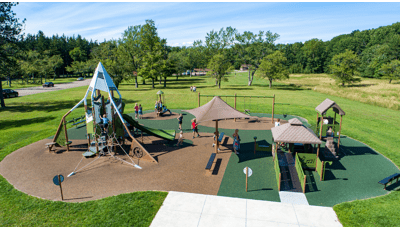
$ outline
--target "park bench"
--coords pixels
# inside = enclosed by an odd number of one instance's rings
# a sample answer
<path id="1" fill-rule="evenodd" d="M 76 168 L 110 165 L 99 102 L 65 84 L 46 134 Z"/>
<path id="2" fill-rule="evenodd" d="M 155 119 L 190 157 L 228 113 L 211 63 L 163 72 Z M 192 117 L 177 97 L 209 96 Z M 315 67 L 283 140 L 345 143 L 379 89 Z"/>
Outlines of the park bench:
<path id="1" fill-rule="evenodd" d="M 392 183 L 392 181 L 396 179 L 397 179 L 396 183 L 397 183 L 400 176 L 400 173 L 396 173 L 378 182 L 379 183 L 383 185 L 384 185 L 384 190 L 386 190 L 386 185 L 389 183 L 393 184 Z"/>
<path id="2" fill-rule="evenodd" d="M 211 170 L 212 165 L 216 156 L 216 153 L 212 153 L 205 169 L 207 170 Z"/>
<path id="3" fill-rule="evenodd" d="M 219 145 L 220 145 L 221 142 L 223 138 L 224 134 L 224 132 L 221 132 L 217 140 Z M 215 145 L 215 143 L 213 143 L 213 148 Z"/>

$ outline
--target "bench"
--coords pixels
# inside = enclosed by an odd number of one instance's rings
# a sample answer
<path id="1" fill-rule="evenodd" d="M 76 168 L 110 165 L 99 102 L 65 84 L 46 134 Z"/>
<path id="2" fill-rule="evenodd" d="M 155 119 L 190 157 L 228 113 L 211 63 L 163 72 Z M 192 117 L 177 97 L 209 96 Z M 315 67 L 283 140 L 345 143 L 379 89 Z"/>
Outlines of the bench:
<path id="1" fill-rule="evenodd" d="M 77 125 L 82 123 L 86 121 L 87 120 L 81 120 L 81 121 L 73 123 L 72 125 L 74 126 L 78 126 Z"/>
<path id="2" fill-rule="evenodd" d="M 216 153 L 212 153 L 205 169 L 207 170 L 211 170 L 212 165 L 216 156 Z"/>
<path id="3" fill-rule="evenodd" d="M 397 183 L 400 176 L 400 173 L 396 173 L 378 182 L 379 183 L 383 185 L 384 185 L 384 190 L 386 190 L 386 185 L 389 183 L 393 184 L 392 183 L 392 181 L 396 179 L 397 179 L 396 183 Z"/>

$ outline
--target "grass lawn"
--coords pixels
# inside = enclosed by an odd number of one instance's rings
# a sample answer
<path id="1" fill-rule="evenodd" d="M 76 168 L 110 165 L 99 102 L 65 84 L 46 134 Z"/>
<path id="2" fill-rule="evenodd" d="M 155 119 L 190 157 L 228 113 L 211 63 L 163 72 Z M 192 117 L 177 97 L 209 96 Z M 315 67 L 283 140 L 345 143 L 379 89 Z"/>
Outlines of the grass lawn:
<path id="1" fill-rule="evenodd" d="M 151 84 L 144 85 L 140 84 L 138 89 L 134 89 L 134 83 L 122 83 L 119 88 L 126 105 L 125 113 L 134 112 L 134 103 L 141 103 L 144 110 L 153 110 L 156 97 L 156 92 L 161 89 L 165 94 L 166 103 L 169 109 L 185 109 L 197 107 L 197 93 L 190 92 L 189 87 L 194 84 L 200 94 L 221 95 L 264 95 L 269 96 L 276 95 L 276 103 L 290 103 L 290 106 L 276 106 L 275 113 L 281 114 L 285 113 L 305 117 L 311 124 L 315 123 L 316 115 L 315 107 L 327 98 L 335 101 L 346 113 L 343 119 L 342 134 L 351 137 L 364 143 L 390 159 L 395 165 L 400 166 L 400 144 L 397 140 L 396 135 L 400 121 L 399 112 L 394 105 L 391 109 L 361 102 L 363 97 L 345 98 L 347 94 L 352 94 L 355 87 L 345 87 L 336 95 L 335 90 L 329 91 L 307 90 L 307 83 L 302 86 L 289 84 L 293 79 L 283 82 L 273 82 L 273 88 L 269 89 L 267 81 L 256 79 L 251 87 L 247 87 L 247 73 L 238 73 L 229 77 L 229 82 L 222 82 L 220 90 L 215 85 L 215 81 L 206 77 L 179 77 L 178 81 L 173 78 L 169 80 L 165 89 L 156 82 L 156 89 L 151 89 Z M 4 178 L 0 176 L 0 223 L 4 226 L 125 226 L 125 222 L 114 215 L 108 215 L 104 213 L 121 213 L 136 216 L 140 219 L 135 223 L 129 222 L 131 226 L 148 226 L 151 221 L 146 221 L 157 213 L 158 208 L 142 209 L 136 213 L 130 213 L 129 205 L 135 205 L 135 202 L 126 202 L 141 197 L 137 202 L 161 204 L 165 197 L 165 193 L 151 192 L 125 194 L 94 201 L 77 204 L 47 201 L 26 195 L 14 189 Z M 0 110 L 0 160 L 17 149 L 45 138 L 54 135 L 62 116 L 71 108 L 82 99 L 87 88 L 87 86 L 59 91 L 55 91 L 5 100 L 7 108 Z M 379 219 L 384 212 L 386 216 L 399 217 L 398 204 L 400 197 L 400 192 L 393 191 L 389 195 L 372 199 L 340 204 L 334 207 L 343 225 L 348 226 L 357 226 L 365 220 Z M 271 113 L 271 99 L 246 98 L 246 101 L 238 98 L 237 105 L 238 110 L 249 109 L 253 112 L 264 113 Z M 326 76 L 322 75 L 312 80 L 313 87 L 323 87 Z M 392 222 L 386 221 L 377 222 L 378 226 L 400 226 L 400 217 Z M 69 115 L 67 119 L 81 116 L 83 112 L 83 105 Z M 233 106 L 233 98 L 227 98 L 229 104 Z M 208 99 L 201 97 L 201 104 L 205 103 Z M 362 211 L 365 205 L 366 210 L 377 209 L 369 212 Z M 45 214 L 36 217 L 37 212 Z M 93 211 L 98 209 L 107 211 Z"/>
<path id="2" fill-rule="evenodd" d="M 34 84 L 31 79 L 27 84 L 26 80 L 20 81 L 22 80 L 12 80 L 11 87 L 9 87 L 8 82 L 4 81 L 2 81 L 2 85 L 3 89 L 17 89 L 31 87 L 41 86 L 45 83 L 45 79 L 43 77 L 42 83 L 43 81 L 42 85 L 40 82 L 40 78 L 36 79 Z M 69 78 L 56 78 L 54 81 L 53 78 L 47 78 L 46 81 L 49 82 L 53 82 L 55 85 L 58 84 L 68 83 L 76 81 L 77 78 L 75 77 Z"/>

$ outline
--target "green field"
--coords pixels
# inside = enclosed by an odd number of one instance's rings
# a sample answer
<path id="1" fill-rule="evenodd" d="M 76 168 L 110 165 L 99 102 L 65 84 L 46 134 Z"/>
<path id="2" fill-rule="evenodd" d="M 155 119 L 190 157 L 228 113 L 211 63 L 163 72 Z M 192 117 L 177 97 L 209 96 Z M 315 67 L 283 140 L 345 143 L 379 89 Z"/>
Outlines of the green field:
<path id="1" fill-rule="evenodd" d="M 9 83 L 5 81 L 2 81 L 2 88 L 5 89 L 18 89 L 22 88 L 33 87 L 42 86 L 42 84 L 40 82 L 40 78 L 35 78 L 37 79 L 30 80 L 29 79 L 28 84 L 24 78 L 23 82 L 22 80 L 12 80 L 11 87 L 8 85 Z M 53 78 L 48 78 L 47 77 L 46 82 L 53 82 L 55 85 L 58 84 L 68 83 L 76 81 L 77 77 L 71 77 L 67 78 L 56 78 L 54 81 Z M 45 83 L 45 79 L 43 77 L 42 82 Z"/>
<path id="2" fill-rule="evenodd" d="M 197 86 L 197 91 L 204 95 L 262 95 L 269 96 L 276 95 L 276 103 L 290 103 L 290 106 L 275 107 L 275 113 L 280 114 L 285 113 L 306 118 L 310 124 L 315 123 L 316 115 L 315 107 L 327 98 L 336 102 L 346 113 L 343 119 L 342 134 L 364 143 L 388 158 L 398 167 L 400 163 L 399 144 L 396 137 L 400 120 L 399 111 L 360 102 L 362 100 L 343 98 L 331 91 L 326 94 L 312 90 L 307 90 L 307 86 L 299 86 L 283 82 L 273 83 L 273 87 L 269 90 L 267 81 L 256 79 L 251 87 L 247 87 L 247 73 L 238 73 L 229 77 L 229 82 L 222 82 L 220 90 L 216 87 L 213 79 L 205 77 L 180 77 L 177 82 L 174 77 L 169 80 L 165 89 L 157 83 L 156 88 L 151 90 L 151 84 L 141 85 L 136 90 L 133 83 L 121 83 L 119 89 L 126 104 L 125 113 L 134 112 L 134 103 L 142 104 L 143 110 L 152 110 L 156 99 L 156 92 L 161 89 L 165 94 L 166 103 L 169 109 L 187 109 L 197 107 L 197 93 L 190 92 L 189 87 L 193 85 Z M 110 213 L 120 211 L 120 208 L 129 209 L 124 205 L 136 205 L 125 200 L 135 200 L 138 194 L 132 193 L 79 204 L 73 204 L 47 201 L 26 195 L 14 189 L 4 178 L 0 176 L 0 226 L 125 226 L 125 221 L 118 219 L 100 219 L 106 214 L 92 211 L 98 207 L 105 209 Z M 0 110 L 0 160 L 12 152 L 22 147 L 53 135 L 63 115 L 78 102 L 82 99 L 87 87 L 76 88 L 49 92 L 6 100 L 6 109 Z M 399 190 L 395 190 L 382 197 L 345 203 L 333 206 L 344 226 L 400 226 L 398 203 L 400 196 Z M 271 100 L 253 98 L 244 100 L 238 98 L 237 105 L 238 110 L 249 109 L 253 112 L 262 113 L 271 113 Z M 153 209 L 132 213 L 136 217 L 143 216 L 135 222 L 129 222 L 131 226 L 148 226 L 151 222 L 150 218 L 158 211 L 155 204 Z M 143 198 L 136 202 L 155 203 L 161 205 L 166 193 L 144 192 Z M 68 118 L 79 117 L 84 113 L 82 106 L 70 114 Z M 394 217 L 394 221 L 375 221 L 385 217 Z M 233 105 L 233 98 L 222 98 L 228 100 L 229 104 Z M 120 207 L 114 201 L 121 196 Z M 80 209 L 82 219 L 77 219 L 77 214 Z M 208 98 L 201 98 L 201 105 L 206 102 Z M 62 212 L 54 212 L 59 209 L 65 209 L 70 211 Z M 352 88 L 348 86 L 347 91 L 351 92 Z M 321 81 L 325 80 L 326 76 L 322 76 Z M 38 212 L 43 214 L 35 217 Z"/>

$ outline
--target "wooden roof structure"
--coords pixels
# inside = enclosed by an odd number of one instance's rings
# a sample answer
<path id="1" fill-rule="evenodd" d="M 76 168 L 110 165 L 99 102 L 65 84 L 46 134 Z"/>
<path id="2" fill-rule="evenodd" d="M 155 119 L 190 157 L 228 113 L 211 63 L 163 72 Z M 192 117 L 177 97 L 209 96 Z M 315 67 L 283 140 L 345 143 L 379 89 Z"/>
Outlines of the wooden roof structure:
<path id="1" fill-rule="evenodd" d="M 326 98 L 323 102 L 314 109 L 322 115 L 324 115 L 328 109 L 332 108 L 334 112 L 342 116 L 343 115 L 345 115 L 345 112 L 333 101 L 327 98 Z"/>
<path id="2" fill-rule="evenodd" d="M 322 142 L 314 132 L 310 129 L 304 126 L 302 122 L 298 119 L 294 118 L 289 120 L 289 123 L 272 128 L 271 130 L 274 142 L 292 143 L 313 144 L 321 144 Z"/>

